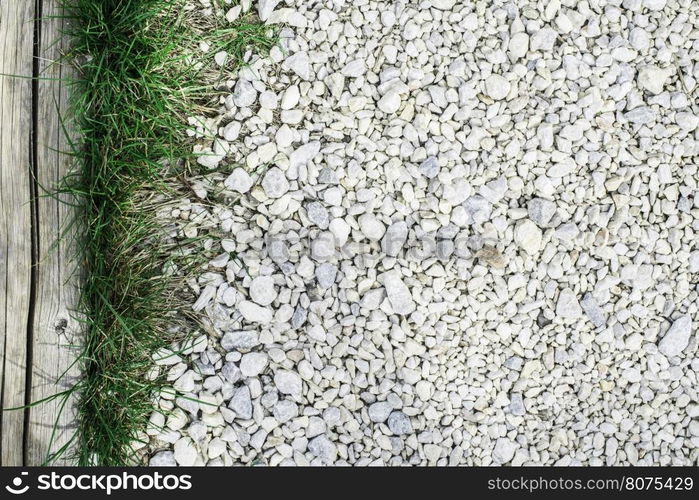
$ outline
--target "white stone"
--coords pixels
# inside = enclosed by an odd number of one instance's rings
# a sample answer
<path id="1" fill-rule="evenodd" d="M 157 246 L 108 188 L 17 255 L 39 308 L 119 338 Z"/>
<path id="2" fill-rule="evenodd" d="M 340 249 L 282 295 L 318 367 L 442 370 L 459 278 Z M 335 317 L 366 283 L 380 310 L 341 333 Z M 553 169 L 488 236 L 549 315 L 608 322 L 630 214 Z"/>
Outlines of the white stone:
<path id="1" fill-rule="evenodd" d="M 152 467 L 162 467 L 177 466 L 178 464 L 172 451 L 161 451 L 154 454 L 150 459 L 148 465 Z"/>
<path id="2" fill-rule="evenodd" d="M 542 242 L 542 233 L 540 228 L 535 223 L 530 220 L 524 220 L 516 226 L 514 236 L 516 244 L 524 250 L 528 255 L 534 255 L 538 253 Z"/>
<path id="3" fill-rule="evenodd" d="M 222 135 L 226 141 L 235 141 L 239 136 L 241 129 L 241 123 L 234 120 L 227 124 L 223 129 Z"/>
<path id="4" fill-rule="evenodd" d="M 282 124 L 277 131 L 275 135 L 275 139 L 278 148 L 283 149 L 289 147 L 293 142 L 294 137 L 291 128 L 286 124 Z"/>
<path id="5" fill-rule="evenodd" d="M 286 58 L 283 65 L 284 69 L 292 71 L 304 80 L 310 81 L 313 76 L 310 59 L 306 52 L 298 52 Z"/>
<path id="6" fill-rule="evenodd" d="M 362 59 L 356 59 L 349 62 L 342 68 L 341 72 L 343 76 L 355 78 L 362 76 L 366 73 L 366 62 Z"/>
<path id="7" fill-rule="evenodd" d="M 329 227 L 330 232 L 334 235 L 335 243 L 338 247 L 344 246 L 348 239 L 349 235 L 351 231 L 351 228 L 344 219 L 340 218 L 335 218 L 330 222 Z"/>
<path id="8" fill-rule="evenodd" d="M 264 370 L 268 363 L 268 357 L 266 354 L 258 352 L 243 354 L 240 364 L 240 368 L 241 372 L 244 377 L 255 377 L 260 374 Z"/>
<path id="9" fill-rule="evenodd" d="M 317 234 L 317 235 L 311 242 L 311 257 L 315 260 L 321 262 L 332 260 L 336 256 L 335 247 L 335 240 L 333 234 L 327 231 L 324 231 Z"/>
<path id="10" fill-rule="evenodd" d="M 300 98 L 300 91 L 298 85 L 290 85 L 284 92 L 281 99 L 280 106 L 282 110 L 291 110 L 295 108 L 299 102 Z"/>
<path id="11" fill-rule="evenodd" d="M 238 5 L 233 7 L 227 11 L 225 17 L 228 22 L 231 23 L 235 22 L 239 17 L 241 13 L 242 9 L 242 6 Z"/>
<path id="12" fill-rule="evenodd" d="M 456 5 L 457 1 L 458 0 L 430 0 L 431 5 L 435 8 L 437 9 L 444 10 L 450 10 Z"/>
<path id="13" fill-rule="evenodd" d="M 243 108 L 251 106 L 257 101 L 257 92 L 250 81 L 243 79 L 239 79 L 235 86 L 233 94 L 233 103 L 238 107 Z"/>
<path id="14" fill-rule="evenodd" d="M 197 449 L 191 439 L 187 438 L 180 438 L 174 445 L 174 458 L 179 466 L 193 466 L 196 462 L 198 455 Z"/>
<path id="15" fill-rule="evenodd" d="M 258 13 L 260 20 L 265 21 L 270 17 L 275 7 L 276 7 L 280 0 L 257 0 L 257 7 Z"/>
<path id="16" fill-rule="evenodd" d="M 401 105 L 401 99 L 399 95 L 395 92 L 389 92 L 380 98 L 377 104 L 378 108 L 384 113 L 388 114 L 392 114 L 396 113 L 399 109 Z"/>
<path id="17" fill-rule="evenodd" d="M 259 102 L 261 107 L 265 109 L 272 110 L 276 109 L 278 105 L 278 100 L 277 96 L 274 92 L 268 91 L 263 91 L 259 97 Z"/>
<path id="18" fill-rule="evenodd" d="M 625 113 L 624 116 L 628 121 L 634 124 L 646 124 L 651 122 L 655 120 L 657 116 L 655 111 L 651 108 L 647 106 L 639 106 Z"/>
<path id="19" fill-rule="evenodd" d="M 669 75 L 668 69 L 663 69 L 656 66 L 643 66 L 638 72 L 638 83 L 639 87 L 653 94 L 659 94 L 664 90 L 665 82 Z"/>
<path id="20" fill-rule="evenodd" d="M 508 45 L 508 50 L 510 57 L 514 60 L 518 60 L 526 55 L 529 47 L 529 36 L 524 32 L 519 32 L 514 34 L 513 34 Z"/>
<path id="21" fill-rule="evenodd" d="M 266 306 L 271 304 L 277 296 L 277 292 L 274 283 L 274 279 L 270 276 L 259 276 L 252 280 L 249 290 L 250 292 L 250 298 L 256 303 L 262 306 Z"/>
<path id="22" fill-rule="evenodd" d="M 666 6 L 667 0 L 643 0 L 643 6 L 652 11 L 657 11 L 661 10 Z"/>
<path id="23" fill-rule="evenodd" d="M 536 51 L 540 50 L 544 52 L 548 52 L 552 50 L 555 42 L 558 35 L 555 30 L 549 27 L 544 27 L 534 31 L 530 38 L 530 48 L 532 51 Z"/>
<path id="24" fill-rule="evenodd" d="M 411 314 L 416 308 L 416 306 L 409 289 L 405 284 L 399 271 L 393 270 L 383 274 L 383 282 L 386 292 L 388 298 L 393 310 L 396 314 L 405 315 Z"/>
<path id="25" fill-rule="evenodd" d="M 492 459 L 496 464 L 501 465 L 510 462 L 514 457 L 516 451 L 519 447 L 519 445 L 507 438 L 498 438 L 494 446 L 492 453 Z"/>
<path id="26" fill-rule="evenodd" d="M 582 309 L 574 292 L 569 288 L 565 288 L 560 292 L 556 307 L 556 315 L 564 319 L 577 319 L 581 317 L 582 313 Z"/>
<path id="27" fill-rule="evenodd" d="M 236 191 L 240 193 L 246 193 L 250 190 L 253 185 L 253 180 L 244 168 L 235 168 L 229 177 L 225 180 L 224 185 L 229 189 Z"/>
<path id="28" fill-rule="evenodd" d="M 658 345 L 658 350 L 667 357 L 672 357 L 681 355 L 687 347 L 692 333 L 692 321 L 690 316 L 687 314 L 676 319 L 661 339 Z"/>
<path id="29" fill-rule="evenodd" d="M 262 187 L 269 198 L 279 198 L 289 191 L 290 187 L 289 182 L 283 172 L 277 167 L 271 167 L 265 175 L 262 181 Z"/>
<path id="30" fill-rule="evenodd" d="M 370 240 L 375 241 L 381 240 L 386 230 L 385 225 L 374 215 L 370 213 L 361 215 L 358 219 L 359 227 L 364 236 Z"/>
<path id="31" fill-rule="evenodd" d="M 509 94 L 510 88 L 510 84 L 507 79 L 500 75 L 494 74 L 488 77 L 485 81 L 485 94 L 495 100 L 500 100 L 505 98 Z"/>
<path id="32" fill-rule="evenodd" d="M 238 310 L 246 321 L 256 323 L 266 324 L 271 322 L 273 315 L 270 310 L 255 303 L 250 301 L 242 301 L 238 306 Z"/>
<path id="33" fill-rule="evenodd" d="M 309 162 L 315 160 L 320 152 L 321 146 L 319 141 L 313 141 L 301 146 L 291 153 L 289 157 L 289 168 L 291 171 L 298 172 L 301 167 L 305 168 Z"/>
<path id="34" fill-rule="evenodd" d="M 302 387 L 302 381 L 298 374 L 287 370 L 279 370 L 275 373 L 274 380 L 275 385 L 281 393 L 297 397 L 301 397 Z"/>

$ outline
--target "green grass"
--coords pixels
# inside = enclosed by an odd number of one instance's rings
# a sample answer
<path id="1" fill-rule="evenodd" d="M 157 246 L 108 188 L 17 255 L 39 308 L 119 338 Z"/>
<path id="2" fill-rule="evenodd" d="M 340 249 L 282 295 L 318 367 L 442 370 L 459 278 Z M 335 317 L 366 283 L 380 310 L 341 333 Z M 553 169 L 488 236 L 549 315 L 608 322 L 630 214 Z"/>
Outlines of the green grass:
<path id="1" fill-rule="evenodd" d="M 192 160 L 192 142 L 185 137 L 186 117 L 211 113 L 217 97 L 208 77 L 221 71 L 210 63 L 217 50 L 228 50 L 230 70 L 243 64 L 242 58 L 247 48 L 270 49 L 276 36 L 250 16 L 228 26 L 184 13 L 179 0 L 65 0 L 73 49 L 68 58 L 79 62 L 79 76 L 72 90 L 73 97 L 69 121 L 77 130 L 72 150 L 76 163 L 75 172 L 64 180 L 57 194 L 68 195 L 78 204 L 79 250 L 83 290 L 78 315 L 85 326 L 81 359 L 82 378 L 73 389 L 78 396 L 77 462 L 82 465 L 114 466 L 138 463 L 140 459 L 133 446 L 145 429 L 153 408 L 154 396 L 165 386 L 162 377 L 149 377 L 154 352 L 176 340 L 182 340 L 191 329 L 188 300 L 181 295 L 185 277 L 197 267 L 197 242 L 171 237 L 155 215 L 162 203 L 189 194 L 183 179 Z M 213 48 L 205 55 L 195 49 L 201 39 L 209 42 Z M 175 274 L 165 272 L 172 262 L 178 270 Z M 205 64 L 191 65 L 192 59 Z"/>

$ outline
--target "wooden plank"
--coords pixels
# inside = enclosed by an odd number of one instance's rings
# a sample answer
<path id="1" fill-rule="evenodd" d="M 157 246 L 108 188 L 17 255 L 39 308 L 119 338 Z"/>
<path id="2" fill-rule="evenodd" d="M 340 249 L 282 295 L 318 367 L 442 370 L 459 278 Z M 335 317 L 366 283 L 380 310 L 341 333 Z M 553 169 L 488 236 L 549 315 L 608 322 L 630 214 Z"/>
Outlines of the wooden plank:
<path id="1" fill-rule="evenodd" d="M 2 367 L 0 378 L 3 409 L 25 405 L 28 327 L 30 311 L 32 250 L 31 192 L 32 188 L 31 142 L 32 112 L 32 66 L 35 9 L 33 0 L 0 1 L 0 74 L 16 76 L 0 76 L 0 336 Z M 2 411 L 0 426 L 0 462 L 3 466 L 24 465 L 23 442 L 25 411 Z"/>
<path id="2" fill-rule="evenodd" d="M 79 326 L 74 313 L 79 298 L 78 277 L 75 260 L 74 231 L 65 232 L 71 225 L 74 214 L 66 199 L 59 201 L 40 192 L 37 202 L 38 235 L 36 242 L 38 260 L 35 272 L 35 286 L 36 292 L 32 334 L 32 351 L 31 401 L 39 401 L 72 387 L 79 374 L 79 368 L 76 362 Z M 70 147 L 62 127 L 71 128 L 67 118 L 69 79 L 76 77 L 71 66 L 62 60 L 67 48 L 65 37 L 61 36 L 64 30 L 60 0 L 43 0 L 39 23 L 38 74 L 35 102 L 37 117 L 35 134 L 36 146 L 36 168 L 38 185 L 49 191 L 56 188 L 71 166 L 71 157 L 64 154 Z M 30 409 L 26 438 L 26 464 L 74 465 L 75 447 L 72 439 L 75 433 L 75 396 L 52 400 Z"/>

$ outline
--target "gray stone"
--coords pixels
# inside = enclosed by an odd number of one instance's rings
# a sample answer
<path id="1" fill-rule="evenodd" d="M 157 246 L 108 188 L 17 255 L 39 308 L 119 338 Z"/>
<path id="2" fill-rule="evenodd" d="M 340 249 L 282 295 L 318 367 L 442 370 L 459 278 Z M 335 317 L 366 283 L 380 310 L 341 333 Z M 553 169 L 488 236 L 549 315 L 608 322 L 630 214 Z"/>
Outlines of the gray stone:
<path id="1" fill-rule="evenodd" d="M 625 113 L 624 116 L 625 119 L 634 124 L 638 124 L 640 125 L 649 123 L 655 121 L 656 116 L 656 112 L 651 108 L 647 106 L 641 106 Z"/>
<path id="2" fill-rule="evenodd" d="M 271 198 L 279 198 L 289 191 L 290 185 L 284 173 L 278 167 L 272 167 L 266 173 L 262 181 L 262 186 L 267 196 Z"/>
<path id="3" fill-rule="evenodd" d="M 223 349 L 227 351 L 240 350 L 250 350 L 260 344 L 259 339 L 259 335 L 257 331 L 249 330 L 242 330 L 240 331 L 234 331 L 225 333 L 220 342 Z"/>
<path id="4" fill-rule="evenodd" d="M 492 205 L 482 195 L 479 194 L 468 197 L 462 204 L 469 216 L 468 222 L 474 224 L 482 224 L 490 220 L 492 211 Z"/>
<path id="5" fill-rule="evenodd" d="M 307 309 L 300 306 L 297 306 L 295 310 L 291 319 L 291 325 L 293 329 L 297 329 L 301 327 L 306 322 L 307 316 Z"/>
<path id="6" fill-rule="evenodd" d="M 326 289 L 331 288 L 335 282 L 337 274 L 338 269 L 335 265 L 328 263 L 323 263 L 316 267 L 315 272 L 316 279 L 320 287 Z"/>
<path id="7" fill-rule="evenodd" d="M 253 410 L 250 392 L 249 388 L 244 385 L 235 390 L 228 407 L 235 412 L 238 417 L 245 420 L 248 420 L 252 418 Z"/>
<path id="8" fill-rule="evenodd" d="M 438 175 L 440 170 L 439 160 L 434 156 L 430 156 L 421 163 L 419 167 L 419 172 L 424 176 L 430 179 L 432 179 Z"/>
<path id="9" fill-rule="evenodd" d="M 274 405 L 273 412 L 274 417 L 279 423 L 284 423 L 294 418 L 298 415 L 298 405 L 292 401 L 288 400 L 280 400 Z"/>
<path id="10" fill-rule="evenodd" d="M 606 325 L 606 316 L 599 306 L 594 298 L 590 293 L 586 293 L 580 303 L 580 306 L 594 326 L 598 328 Z"/>
<path id="11" fill-rule="evenodd" d="M 318 176 L 317 182 L 321 184 L 338 184 L 338 179 L 336 173 L 329 167 L 323 167 L 319 173 Z"/>
<path id="12" fill-rule="evenodd" d="M 312 455 L 321 460 L 322 464 L 329 465 L 333 464 L 337 457 L 337 446 L 324 435 L 319 435 L 308 442 L 308 449 Z"/>
<path id="13" fill-rule="evenodd" d="M 526 411 L 523 401 L 522 393 L 510 393 L 510 399 L 509 412 L 514 415 L 521 416 L 525 415 Z"/>
<path id="14" fill-rule="evenodd" d="M 388 420 L 388 426 L 391 432 L 396 435 L 404 435 L 409 434 L 413 432 L 411 421 L 407 415 L 401 411 L 394 411 L 389 415 Z"/>
<path id="15" fill-rule="evenodd" d="M 242 372 L 235 363 L 231 362 L 226 362 L 221 369 L 221 373 L 226 380 L 231 383 L 236 383 L 242 379 Z"/>
<path id="16" fill-rule="evenodd" d="M 328 210 L 324 207 L 322 203 L 317 201 L 313 201 L 306 205 L 306 209 L 307 215 L 310 221 L 315 224 L 320 228 L 324 230 L 328 228 L 330 221 Z"/>
<path id="17" fill-rule="evenodd" d="M 388 418 L 393 409 L 393 405 L 392 405 L 386 401 L 372 403 L 368 408 L 368 412 L 370 420 L 375 423 L 380 423 L 385 422 Z"/>
<path id="18" fill-rule="evenodd" d="M 541 198 L 533 198 L 527 205 L 529 218 L 539 226 L 542 227 L 546 227 L 549 223 L 556 212 L 557 208 L 555 202 Z"/>
<path id="19" fill-rule="evenodd" d="M 398 256 L 403 248 L 408 236 L 408 229 L 407 224 L 403 221 L 399 221 L 391 224 L 387 229 L 382 239 L 382 248 L 384 253 L 389 256 L 394 257 Z"/>

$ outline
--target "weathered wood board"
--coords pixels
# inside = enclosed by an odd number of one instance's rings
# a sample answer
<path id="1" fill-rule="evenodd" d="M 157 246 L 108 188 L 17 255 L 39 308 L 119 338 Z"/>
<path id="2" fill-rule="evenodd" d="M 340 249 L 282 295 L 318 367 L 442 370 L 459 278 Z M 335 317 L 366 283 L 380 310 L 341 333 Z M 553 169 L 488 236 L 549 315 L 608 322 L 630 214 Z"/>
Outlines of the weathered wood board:
<path id="1" fill-rule="evenodd" d="M 67 50 L 67 39 L 62 35 L 64 18 L 59 0 L 43 0 L 39 23 L 38 75 L 35 111 L 38 117 L 35 130 L 37 179 L 39 196 L 36 201 L 38 232 L 35 245 L 37 260 L 35 282 L 35 304 L 32 328 L 32 353 L 30 401 L 39 401 L 72 387 L 79 374 L 76 358 L 79 352 L 79 326 L 74 310 L 78 300 L 79 271 L 75 261 L 75 228 L 71 225 L 74 214 L 70 205 L 74 200 L 63 198 L 62 203 L 52 197 L 42 195 L 41 188 L 54 189 L 71 167 L 72 157 L 64 153 L 71 148 L 64 132 L 70 132 L 71 124 L 67 117 L 70 82 L 75 76 L 71 65 L 61 62 Z M 27 432 L 25 436 L 25 461 L 31 465 L 48 461 L 56 465 L 73 464 L 74 450 L 69 448 L 57 458 L 51 457 L 70 443 L 75 433 L 75 397 L 56 399 L 29 410 Z"/>
<path id="2" fill-rule="evenodd" d="M 32 123 L 34 16 L 34 1 L 20 0 L 0 3 L 0 73 L 14 77 L 0 76 L 0 299 L 0 354 L 2 358 L 2 372 L 0 376 L 3 408 L 22 406 L 26 403 L 27 357 L 32 285 L 32 169 Z M 3 411 L 0 422 L 2 465 L 24 465 L 23 441 L 25 422 L 25 411 Z"/>
<path id="3" fill-rule="evenodd" d="M 78 327 L 73 311 L 78 299 L 78 276 L 75 265 L 71 234 L 62 234 L 72 217 L 70 207 L 49 196 L 44 191 L 54 189 L 69 167 L 71 158 L 63 153 L 68 147 L 60 117 L 66 115 L 71 68 L 58 62 L 65 50 L 65 41 L 61 36 L 63 22 L 58 0 L 14 0 L 0 3 L 0 301 L 0 367 L 3 412 L 0 416 L 0 465 L 38 465 L 49 462 L 56 465 L 73 463 L 74 407 L 75 397 L 55 399 L 23 410 L 6 410 L 45 399 L 68 388 L 77 377 Z M 67 450 L 56 460 L 53 455 L 67 446 Z"/>

